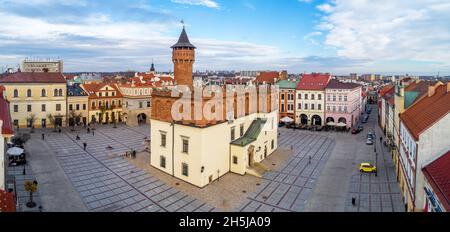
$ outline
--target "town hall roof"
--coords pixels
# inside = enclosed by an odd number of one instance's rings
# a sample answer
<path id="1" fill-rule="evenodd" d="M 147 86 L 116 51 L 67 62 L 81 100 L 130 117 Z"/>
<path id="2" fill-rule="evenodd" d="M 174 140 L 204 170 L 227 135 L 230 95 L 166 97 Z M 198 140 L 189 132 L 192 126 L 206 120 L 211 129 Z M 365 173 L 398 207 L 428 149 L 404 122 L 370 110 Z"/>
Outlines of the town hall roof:
<path id="1" fill-rule="evenodd" d="M 66 83 L 66 81 L 64 77 L 61 73 L 41 72 L 17 72 L 6 76 L 2 78 L 0 78 L 0 83 Z"/>

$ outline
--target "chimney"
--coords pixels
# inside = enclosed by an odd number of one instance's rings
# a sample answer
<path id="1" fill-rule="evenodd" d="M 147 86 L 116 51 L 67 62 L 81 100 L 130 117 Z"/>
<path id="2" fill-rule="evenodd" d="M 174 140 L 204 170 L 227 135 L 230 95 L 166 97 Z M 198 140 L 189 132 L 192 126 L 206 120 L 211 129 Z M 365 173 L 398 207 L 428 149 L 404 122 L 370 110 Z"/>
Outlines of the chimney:
<path id="1" fill-rule="evenodd" d="M 434 86 L 429 86 L 428 89 L 428 97 L 432 97 L 435 93 L 436 87 Z"/>

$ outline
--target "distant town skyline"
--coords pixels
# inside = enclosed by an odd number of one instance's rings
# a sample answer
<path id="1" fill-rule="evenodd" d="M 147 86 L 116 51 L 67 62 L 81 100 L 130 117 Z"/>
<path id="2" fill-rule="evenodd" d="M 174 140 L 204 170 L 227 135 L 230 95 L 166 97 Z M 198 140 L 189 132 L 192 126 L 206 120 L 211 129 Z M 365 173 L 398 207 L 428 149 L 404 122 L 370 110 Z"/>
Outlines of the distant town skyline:
<path id="1" fill-rule="evenodd" d="M 0 0 L 1 7 L 0 12 L 0 67 L 16 67 L 24 58 L 62 58 L 66 72 L 111 72 L 131 70 L 140 71 L 148 70 L 153 60 L 158 71 L 168 71 L 172 69 L 170 46 L 177 41 L 183 20 L 192 43 L 198 47 L 195 70 L 287 70 L 291 73 L 316 72 L 327 72 L 339 75 L 374 73 L 386 75 L 397 75 L 401 74 L 443 76 L 450 75 L 450 4 L 446 0 L 418 1 L 396 1 L 374 0 L 369 2 L 352 0 L 285 0 L 281 2 L 273 0 L 262 1 L 254 0 L 133 0 L 125 2 L 114 0 L 107 4 L 101 1 L 25 0 Z"/>

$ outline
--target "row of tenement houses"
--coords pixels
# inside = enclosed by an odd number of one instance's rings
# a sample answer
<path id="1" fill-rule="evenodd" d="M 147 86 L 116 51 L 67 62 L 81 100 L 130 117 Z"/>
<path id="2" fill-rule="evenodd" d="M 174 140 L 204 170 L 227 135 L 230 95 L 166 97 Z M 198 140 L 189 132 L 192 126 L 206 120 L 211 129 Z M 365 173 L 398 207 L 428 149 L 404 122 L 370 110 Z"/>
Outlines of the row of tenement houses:
<path id="1" fill-rule="evenodd" d="M 408 211 L 434 211 L 441 212 L 450 210 L 450 110 L 450 83 L 428 81 L 405 78 L 382 88 L 379 93 L 379 123 L 387 138 L 386 144 L 391 150 L 397 174 L 405 205 Z"/>

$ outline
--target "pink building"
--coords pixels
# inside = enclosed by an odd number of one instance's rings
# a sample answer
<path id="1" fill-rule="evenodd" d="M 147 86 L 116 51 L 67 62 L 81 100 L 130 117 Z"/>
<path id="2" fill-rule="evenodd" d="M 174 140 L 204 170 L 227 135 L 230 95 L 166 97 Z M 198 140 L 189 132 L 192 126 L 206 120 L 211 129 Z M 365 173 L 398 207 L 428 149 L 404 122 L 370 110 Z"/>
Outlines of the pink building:
<path id="1" fill-rule="evenodd" d="M 363 111 L 362 106 L 362 86 L 358 84 L 352 83 L 347 83 L 341 82 L 335 79 L 331 79 L 326 87 L 325 92 L 326 97 L 325 102 L 325 117 L 326 123 L 331 121 L 337 123 L 342 122 L 346 124 L 348 128 L 355 126 L 360 117 Z"/>

